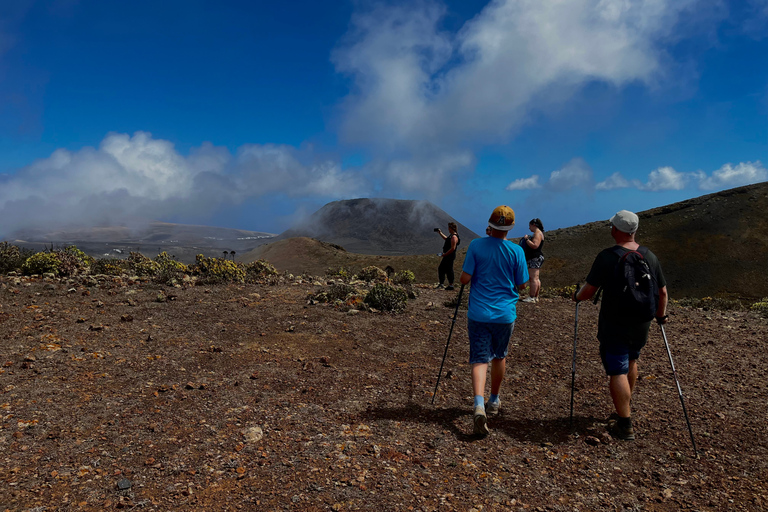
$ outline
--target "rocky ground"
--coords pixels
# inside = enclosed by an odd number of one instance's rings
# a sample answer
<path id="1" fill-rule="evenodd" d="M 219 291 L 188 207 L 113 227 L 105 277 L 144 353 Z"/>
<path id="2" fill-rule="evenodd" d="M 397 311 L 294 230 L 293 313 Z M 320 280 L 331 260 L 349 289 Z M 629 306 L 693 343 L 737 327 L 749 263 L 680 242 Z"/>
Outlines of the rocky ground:
<path id="1" fill-rule="evenodd" d="M 562 298 L 543 299 L 539 304 L 520 304 L 502 395 L 502 413 L 490 421 L 491 434 L 481 440 L 471 435 L 471 407 L 465 313 L 459 313 L 435 404 L 430 403 L 454 310 L 442 306 L 451 293 L 421 287 L 404 314 L 352 313 L 326 305 L 307 305 L 306 295 L 321 287 L 292 281 L 277 285 L 164 287 L 126 279 L 82 283 L 0 277 L 0 511 L 113 510 L 512 510 L 516 511 L 673 510 L 762 510 L 768 507 L 767 390 L 763 371 L 768 365 L 766 321 L 752 313 L 705 311 L 672 306 L 667 332 L 699 452 L 695 457 L 663 343 L 656 327 L 641 360 L 639 384 L 633 402 L 636 442 L 613 441 L 604 430 L 611 408 L 595 342 L 597 307 L 587 303 L 580 307 L 574 426 L 569 432 L 569 410 L 575 305 Z"/>

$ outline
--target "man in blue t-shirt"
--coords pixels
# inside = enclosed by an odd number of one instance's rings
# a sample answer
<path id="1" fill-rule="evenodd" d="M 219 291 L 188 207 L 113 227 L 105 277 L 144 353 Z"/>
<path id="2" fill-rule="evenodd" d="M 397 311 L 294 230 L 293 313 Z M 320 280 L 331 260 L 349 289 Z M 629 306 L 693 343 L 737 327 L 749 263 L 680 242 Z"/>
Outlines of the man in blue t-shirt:
<path id="1" fill-rule="evenodd" d="M 471 282 L 468 313 L 468 334 L 470 342 L 470 359 L 474 400 L 473 426 L 475 435 L 488 435 L 487 414 L 497 414 L 500 407 L 499 391 L 505 372 L 505 360 L 516 317 L 516 306 L 519 296 L 518 291 L 526 287 L 529 277 L 524 253 L 521 247 L 506 240 L 507 235 L 514 225 L 515 215 L 513 210 L 507 206 L 498 206 L 493 212 L 489 220 L 489 237 L 472 240 L 464 261 L 460 282 L 465 285 Z M 491 362 L 491 394 L 486 408 L 484 398 L 487 370 Z"/>

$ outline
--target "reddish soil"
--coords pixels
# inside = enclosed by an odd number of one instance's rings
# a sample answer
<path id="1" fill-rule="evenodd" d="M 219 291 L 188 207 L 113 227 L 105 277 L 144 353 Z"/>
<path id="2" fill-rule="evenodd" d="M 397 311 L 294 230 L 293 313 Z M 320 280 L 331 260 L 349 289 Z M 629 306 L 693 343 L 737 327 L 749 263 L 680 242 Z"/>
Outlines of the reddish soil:
<path id="1" fill-rule="evenodd" d="M 502 414 L 490 420 L 491 434 L 481 440 L 471 435 L 471 406 L 465 312 L 459 312 L 435 405 L 430 404 L 453 313 L 442 304 L 451 293 L 423 288 L 403 315 L 363 312 L 354 315 L 327 305 L 307 305 L 306 294 L 320 287 L 304 284 L 171 288 L 123 280 L 102 282 L 97 286 L 0 278 L 0 511 L 109 510 L 515 510 L 591 511 L 596 510 L 762 510 L 768 507 L 767 391 L 764 370 L 768 365 L 766 321 L 752 313 L 691 310 L 673 305 L 667 331 L 699 452 L 695 457 L 660 332 L 654 328 L 640 362 L 640 378 L 632 406 L 637 441 L 614 441 L 604 431 L 611 407 L 595 341 L 597 307 L 587 303 L 580 307 L 574 429 L 568 426 L 574 325 L 574 304 L 562 298 L 543 299 L 539 304 L 520 304 L 502 395 Z"/>

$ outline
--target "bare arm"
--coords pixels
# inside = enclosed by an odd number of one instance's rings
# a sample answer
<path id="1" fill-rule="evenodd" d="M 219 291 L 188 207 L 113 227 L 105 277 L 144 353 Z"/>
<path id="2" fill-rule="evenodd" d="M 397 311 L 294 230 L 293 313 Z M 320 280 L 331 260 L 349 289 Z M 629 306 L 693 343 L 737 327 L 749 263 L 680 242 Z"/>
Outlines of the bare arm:
<path id="1" fill-rule="evenodd" d="M 599 288 L 586 282 L 583 287 L 576 292 L 573 297 L 573 301 L 581 301 L 588 300 L 592 298 Z"/>
<path id="2" fill-rule="evenodd" d="M 444 253 L 443 252 L 443 257 L 444 257 L 451 254 L 451 253 L 455 252 L 457 244 L 457 237 L 453 235 L 451 235 L 451 249 Z"/>
<path id="3" fill-rule="evenodd" d="M 540 232 L 542 231 L 538 231 L 534 234 L 534 238 L 527 237 L 526 240 L 526 244 L 530 247 L 534 249 L 538 248 L 543 240 L 543 234 Z"/>
<path id="4" fill-rule="evenodd" d="M 473 276 L 463 271 L 460 277 L 460 283 L 463 285 L 470 283 L 472 277 Z"/>
<path id="5" fill-rule="evenodd" d="M 666 323 L 666 310 L 668 302 L 668 294 L 666 286 L 659 289 L 659 302 L 655 316 L 660 323 Z"/>

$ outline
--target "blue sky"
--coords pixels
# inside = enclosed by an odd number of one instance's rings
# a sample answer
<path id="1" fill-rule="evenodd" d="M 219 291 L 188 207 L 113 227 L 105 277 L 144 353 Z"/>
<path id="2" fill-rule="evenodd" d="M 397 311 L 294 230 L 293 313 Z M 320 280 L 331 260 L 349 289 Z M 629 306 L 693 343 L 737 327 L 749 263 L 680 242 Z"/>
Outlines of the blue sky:
<path id="1" fill-rule="evenodd" d="M 538 0 L 369 2 L 365 1 L 309 2 L 18 0 L 0 4 L 0 235 L 25 227 L 120 224 L 152 219 L 280 232 L 331 200 L 361 197 L 428 199 L 480 234 L 491 210 L 500 203 L 512 206 L 521 220 L 513 235 L 523 234 L 530 218 L 540 217 L 548 230 L 607 218 L 620 208 L 638 211 L 768 178 L 768 0 Z"/>

